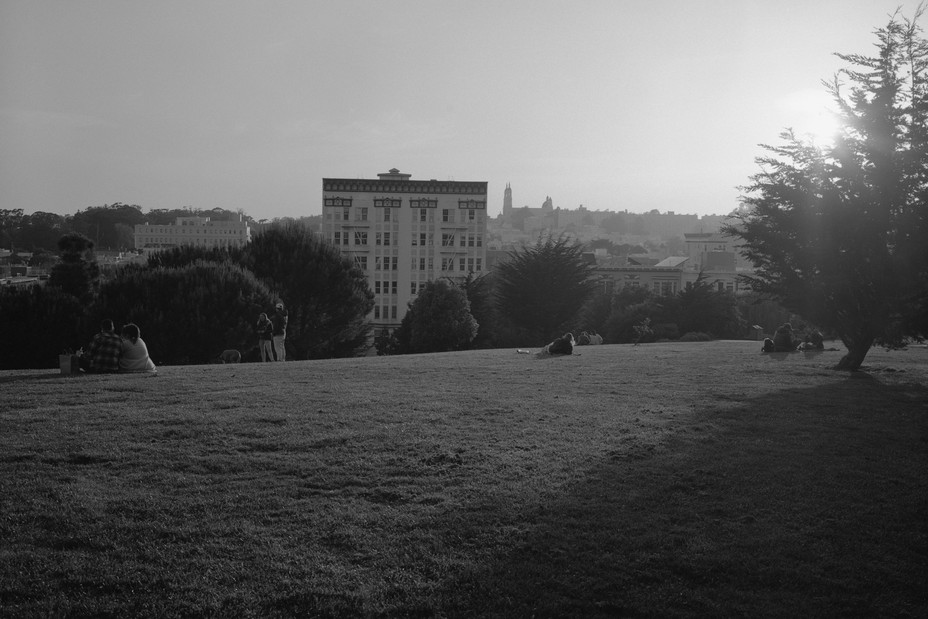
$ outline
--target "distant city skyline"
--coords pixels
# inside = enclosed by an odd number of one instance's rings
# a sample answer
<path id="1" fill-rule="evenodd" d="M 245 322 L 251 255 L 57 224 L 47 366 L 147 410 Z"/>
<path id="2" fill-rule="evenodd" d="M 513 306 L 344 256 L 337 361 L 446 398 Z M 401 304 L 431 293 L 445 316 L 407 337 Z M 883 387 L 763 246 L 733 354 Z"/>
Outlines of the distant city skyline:
<path id="1" fill-rule="evenodd" d="M 321 178 L 371 178 L 394 167 L 414 178 L 488 182 L 488 215 L 500 214 L 507 182 L 513 189 L 513 207 L 539 207 L 549 195 L 555 207 L 609 211 L 727 214 L 738 206 L 739 189 L 757 169 L 753 159 L 787 127 L 821 136 L 828 128 L 827 97 L 822 83 L 846 65 L 834 53 L 873 54 L 875 34 L 897 8 L 911 19 L 918 3 L 895 0 L 707 0 L 700 2 L 514 0 L 500 3 L 477 1 L 350 0 L 309 2 L 87 0 L 80 2 L 33 0 L 0 2 L 0 208 L 64 213 L 115 202 L 141 205 L 145 210 L 182 208 L 243 210 L 257 220 L 322 214 Z"/>

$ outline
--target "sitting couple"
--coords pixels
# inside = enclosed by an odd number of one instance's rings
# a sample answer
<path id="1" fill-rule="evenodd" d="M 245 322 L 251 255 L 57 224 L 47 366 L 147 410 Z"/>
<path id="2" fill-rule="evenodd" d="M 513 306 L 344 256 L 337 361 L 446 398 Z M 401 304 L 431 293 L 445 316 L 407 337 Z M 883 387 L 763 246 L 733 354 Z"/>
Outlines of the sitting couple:
<path id="1" fill-rule="evenodd" d="M 138 326 L 132 323 L 127 324 L 123 327 L 121 336 L 115 332 L 114 324 L 111 319 L 104 319 L 101 323 L 101 331 L 94 336 L 87 352 L 82 359 L 82 367 L 89 373 L 139 372 L 156 372 L 156 368 L 149 356 L 146 344 L 141 338 Z"/>

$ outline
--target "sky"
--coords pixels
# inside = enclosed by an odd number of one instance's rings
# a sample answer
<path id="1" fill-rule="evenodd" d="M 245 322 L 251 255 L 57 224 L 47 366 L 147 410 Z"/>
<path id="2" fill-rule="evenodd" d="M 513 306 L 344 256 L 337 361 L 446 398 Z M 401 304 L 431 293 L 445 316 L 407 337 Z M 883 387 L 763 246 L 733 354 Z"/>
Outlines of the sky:
<path id="1" fill-rule="evenodd" d="M 740 189 L 758 169 L 755 159 L 787 127 L 816 136 L 831 122 L 823 82 L 847 65 L 834 52 L 875 55 L 876 31 L 899 8 L 911 18 L 918 5 L 904 0 L 269 0 L 0 0 L 0 208 L 68 214 L 87 207 L 120 202 L 152 209 L 196 208 L 241 210 L 258 220 L 321 214 L 322 178 L 371 178 L 394 167 L 414 178 L 487 182 L 489 215 L 500 213 L 507 182 L 512 188 L 514 206 L 539 207 L 548 196 L 560 208 L 610 211 L 726 214 L 737 208 Z"/>

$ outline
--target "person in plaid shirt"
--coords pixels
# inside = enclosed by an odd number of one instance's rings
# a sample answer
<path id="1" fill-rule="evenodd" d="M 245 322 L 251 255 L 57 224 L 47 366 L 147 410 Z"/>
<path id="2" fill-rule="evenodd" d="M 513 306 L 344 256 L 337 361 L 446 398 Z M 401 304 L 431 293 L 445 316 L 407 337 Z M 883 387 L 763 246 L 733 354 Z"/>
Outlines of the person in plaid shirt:
<path id="1" fill-rule="evenodd" d="M 104 319 L 101 323 L 101 332 L 94 336 L 90 345 L 88 354 L 90 359 L 87 371 L 94 373 L 104 373 L 117 372 L 119 368 L 119 359 L 121 352 L 122 338 L 114 331 L 114 322 L 110 319 Z"/>

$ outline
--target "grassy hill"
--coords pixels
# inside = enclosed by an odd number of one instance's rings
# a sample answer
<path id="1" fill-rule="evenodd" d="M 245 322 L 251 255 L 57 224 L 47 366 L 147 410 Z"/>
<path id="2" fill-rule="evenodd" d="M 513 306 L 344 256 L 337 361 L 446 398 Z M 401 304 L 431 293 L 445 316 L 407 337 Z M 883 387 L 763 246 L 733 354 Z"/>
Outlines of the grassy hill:
<path id="1" fill-rule="evenodd" d="M 757 341 L 584 347 L 571 357 L 540 358 L 507 350 L 267 364 L 161 367 L 157 375 L 64 376 L 52 371 L 0 371 L 0 616 L 531 616 L 869 616 L 924 617 L 928 610 L 928 348 L 870 352 L 864 372 L 849 374 L 832 371 L 842 352 L 761 355 Z"/>

